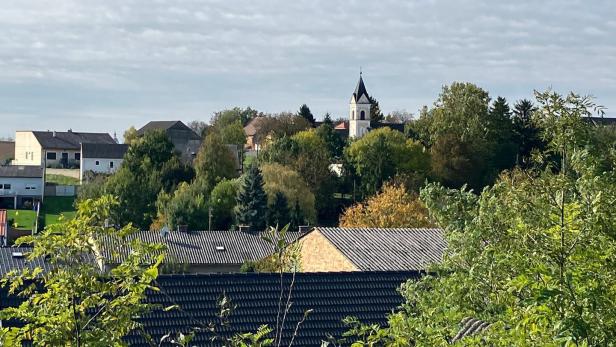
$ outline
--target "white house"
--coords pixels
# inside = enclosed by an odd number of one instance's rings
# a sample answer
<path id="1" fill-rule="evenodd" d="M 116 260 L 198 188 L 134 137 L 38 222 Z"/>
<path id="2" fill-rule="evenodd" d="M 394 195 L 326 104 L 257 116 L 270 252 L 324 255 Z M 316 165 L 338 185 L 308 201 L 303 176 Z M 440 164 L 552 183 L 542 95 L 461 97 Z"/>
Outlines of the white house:
<path id="1" fill-rule="evenodd" d="M 70 130 L 66 132 L 46 131 L 17 131 L 15 138 L 15 154 L 13 163 L 16 165 L 41 165 L 45 167 L 60 167 L 65 168 L 73 167 L 78 168 L 81 160 L 81 153 L 80 149 L 82 143 L 114 144 L 118 143 L 107 133 L 92 133 L 74 132 Z"/>
<path id="2" fill-rule="evenodd" d="M 30 208 L 35 205 L 37 201 L 42 201 L 44 192 L 43 173 L 43 168 L 40 166 L 34 166 L 14 165 L 12 166 L 0 166 L 0 207 L 13 208 L 11 209 L 24 208 Z"/>
<path id="3" fill-rule="evenodd" d="M 124 156 L 128 149 L 128 144 L 105 144 L 81 143 L 81 150 L 80 181 L 83 181 L 84 177 L 88 172 L 100 174 L 110 174 L 116 171 L 122 164 Z"/>

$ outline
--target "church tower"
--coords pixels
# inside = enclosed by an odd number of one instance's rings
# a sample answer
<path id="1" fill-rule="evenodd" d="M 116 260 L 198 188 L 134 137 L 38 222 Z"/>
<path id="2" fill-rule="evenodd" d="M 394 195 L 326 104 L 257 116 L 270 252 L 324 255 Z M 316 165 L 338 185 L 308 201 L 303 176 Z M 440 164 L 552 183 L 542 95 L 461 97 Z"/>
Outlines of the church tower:
<path id="1" fill-rule="evenodd" d="M 360 73 L 360 77 L 354 92 L 351 98 L 350 103 L 349 126 L 349 138 L 360 138 L 368 132 L 370 127 L 370 114 L 371 104 L 363 81 L 361 71 Z"/>

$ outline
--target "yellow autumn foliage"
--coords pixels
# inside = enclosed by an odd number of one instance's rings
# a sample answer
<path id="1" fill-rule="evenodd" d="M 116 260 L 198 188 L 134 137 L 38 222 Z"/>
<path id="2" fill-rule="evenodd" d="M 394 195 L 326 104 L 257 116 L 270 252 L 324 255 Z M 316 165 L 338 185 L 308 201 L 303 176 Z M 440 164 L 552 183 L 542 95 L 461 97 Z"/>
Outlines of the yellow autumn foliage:
<path id="1" fill-rule="evenodd" d="M 340 227 L 360 227 L 393 228 L 430 227 L 434 225 L 429 218 L 428 211 L 421 201 L 415 196 L 409 194 L 403 186 L 398 186 L 389 184 L 384 186 L 381 192 L 362 203 L 358 203 L 346 209 L 340 219 Z"/>

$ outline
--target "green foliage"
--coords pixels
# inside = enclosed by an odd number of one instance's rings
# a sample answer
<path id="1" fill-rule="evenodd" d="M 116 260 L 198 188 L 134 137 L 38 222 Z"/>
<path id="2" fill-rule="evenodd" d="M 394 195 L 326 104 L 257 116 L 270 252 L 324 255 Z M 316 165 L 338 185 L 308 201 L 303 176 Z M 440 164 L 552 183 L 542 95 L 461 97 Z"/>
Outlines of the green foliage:
<path id="1" fill-rule="evenodd" d="M 230 150 L 223 141 L 222 136 L 213 131 L 207 136 L 200 149 L 195 160 L 196 178 L 205 188 L 208 196 L 217 183 L 224 179 L 228 179 L 237 177 L 237 166 L 236 161 Z"/>
<path id="2" fill-rule="evenodd" d="M 244 129 L 240 120 L 239 120 L 219 129 L 217 127 L 216 129 L 219 133 L 223 143 L 226 144 L 234 144 L 241 148 L 245 145 L 246 141 L 246 135 Z"/>
<path id="3" fill-rule="evenodd" d="M 77 178 L 72 177 L 63 175 L 47 174 L 46 173 L 45 178 L 46 183 L 51 183 L 59 185 L 79 185 L 80 183 L 79 179 Z"/>
<path id="4" fill-rule="evenodd" d="M 368 196 L 378 191 L 384 182 L 392 178 L 397 174 L 415 174 L 426 175 L 429 170 L 429 156 L 423 149 L 421 145 L 411 140 L 407 140 L 402 133 L 384 127 L 372 131 L 346 148 L 345 155 L 348 161 L 360 179 L 363 195 Z"/>
<path id="5" fill-rule="evenodd" d="M 302 104 L 299 109 L 297 113 L 297 115 L 303 118 L 308 122 L 311 124 L 314 124 L 315 122 L 314 116 L 313 115 L 309 108 L 306 104 Z"/>
<path id="6" fill-rule="evenodd" d="M 172 192 L 179 183 L 190 181 L 195 176 L 192 168 L 188 167 L 180 161 L 173 145 L 163 131 L 150 131 L 137 140 L 132 142 L 126 154 L 125 159 L 120 169 L 106 180 L 104 191 L 118 197 L 121 207 L 114 211 L 114 218 L 121 224 L 126 224 L 130 222 L 143 229 L 148 229 L 156 215 L 156 200 L 161 191 L 168 193 Z"/>
<path id="7" fill-rule="evenodd" d="M 216 112 L 212 118 L 212 126 L 222 129 L 223 128 L 238 121 L 239 121 L 243 128 L 250 120 L 260 115 L 260 112 L 249 107 L 243 108 L 235 107 L 231 109 L 227 109 L 220 111 Z"/>
<path id="8" fill-rule="evenodd" d="M 323 140 L 328 150 L 330 158 L 341 158 L 345 144 L 345 140 L 335 131 L 334 126 L 329 114 L 326 114 L 323 122 L 316 130 L 316 134 Z"/>
<path id="9" fill-rule="evenodd" d="M 180 184 L 174 192 L 170 193 L 161 192 L 157 202 L 158 218 L 155 224 L 155 228 L 159 229 L 166 225 L 175 230 L 179 225 L 184 225 L 188 226 L 189 230 L 205 230 L 208 228 L 209 196 L 209 192 L 203 182 L 198 180 L 190 184 L 184 182 Z"/>
<path id="10" fill-rule="evenodd" d="M 287 225 L 290 221 L 290 213 L 287 199 L 282 192 L 276 192 L 274 195 L 273 203 L 269 206 L 268 211 L 268 225 L 271 226 Z"/>
<path id="11" fill-rule="evenodd" d="M 264 117 L 260 123 L 255 135 L 255 141 L 260 144 L 269 145 L 268 142 L 273 141 L 286 136 L 291 136 L 301 131 L 309 129 L 312 127 L 311 123 L 302 117 L 289 113 L 281 113 L 273 116 Z"/>
<path id="12" fill-rule="evenodd" d="M 137 140 L 138 138 L 137 130 L 136 130 L 134 126 L 132 126 L 126 130 L 123 135 L 123 143 L 129 145 L 133 143 L 133 141 Z"/>
<path id="13" fill-rule="evenodd" d="M 212 228 L 215 230 L 229 230 L 235 222 L 234 210 L 236 205 L 236 198 L 238 194 L 239 184 L 239 180 L 223 180 L 216 185 L 212 191 L 210 198 L 210 204 L 212 207 Z"/>
<path id="14" fill-rule="evenodd" d="M 12 294 L 24 296 L 25 301 L 17 307 L 6 308 L 0 311 L 0 319 L 16 319 L 26 324 L 20 328 L 2 328 L 0 335 L 0 344 L 18 346 L 28 339 L 33 345 L 50 346 L 125 346 L 122 337 L 139 326 L 133 319 L 146 311 L 147 305 L 142 303 L 147 289 L 155 289 L 151 284 L 158 275 L 158 267 L 162 261 L 162 246 L 146 244 L 136 239 L 129 241 L 126 237 L 137 230 L 130 226 L 118 230 L 104 227 L 105 221 L 111 217 L 110 211 L 119 205 L 118 200 L 109 196 L 104 196 L 98 200 L 86 200 L 79 203 L 77 217 L 64 223 L 49 226 L 39 234 L 20 238 L 16 243 L 32 245 L 34 250 L 26 256 L 31 260 L 44 257 L 51 266 L 49 271 L 43 272 L 41 268 L 25 269 L 21 272 L 11 271 L 0 281 Z M 98 265 L 91 260 L 96 248 L 95 240 L 108 233 L 126 239 L 127 246 L 134 250 L 123 263 L 114 268 L 107 275 L 102 275 Z"/>
<path id="15" fill-rule="evenodd" d="M 533 120 L 532 115 L 536 110 L 531 100 L 524 99 L 517 102 L 514 107 L 513 114 L 513 122 L 514 136 L 517 147 L 517 164 L 527 168 L 531 158 L 531 154 L 533 150 L 543 151 L 545 147 L 545 143 L 540 139 L 540 130 Z"/>
<path id="16" fill-rule="evenodd" d="M 248 225 L 254 230 L 260 231 L 264 229 L 266 225 L 267 207 L 267 195 L 264 189 L 264 181 L 260 170 L 257 165 L 252 165 L 242 179 L 240 188 L 237 195 L 235 212 L 236 220 L 239 225 Z"/>
<path id="17" fill-rule="evenodd" d="M 460 328 L 463 317 L 475 317 L 491 324 L 489 328 L 475 336 L 466 337 L 455 345 L 464 346 L 610 346 L 616 339 L 616 320 L 611 313 L 616 310 L 616 273 L 610 264 L 616 262 L 616 223 L 614 202 L 616 198 L 616 172 L 602 170 L 602 153 L 589 152 L 587 126 L 581 119 L 596 107 L 590 100 L 573 94 L 565 97 L 549 91 L 537 94 L 543 128 L 550 132 L 548 151 L 559 155 L 562 163 L 553 167 L 518 170 L 503 174 L 497 182 L 477 196 L 466 189 L 450 190 L 434 182 L 421 191 L 421 196 L 435 220 L 445 229 L 448 246 L 443 262 L 431 269 L 431 274 L 415 282 L 406 282 L 401 291 L 406 301 L 401 310 L 389 317 L 389 324 L 385 328 L 354 325 L 351 333 L 360 340 L 359 344 L 395 345 L 448 346 Z"/>
<path id="18" fill-rule="evenodd" d="M 368 97 L 371 104 L 370 111 L 370 119 L 371 127 L 374 128 L 378 123 L 382 123 L 384 120 L 384 116 L 380 108 L 379 103 L 374 97 L 370 95 L 369 97 Z"/>
<path id="19" fill-rule="evenodd" d="M 308 185 L 298 173 L 290 168 L 276 163 L 270 164 L 263 164 L 261 168 L 265 184 L 264 188 L 269 198 L 267 204 L 273 205 L 277 193 L 282 193 L 288 201 L 298 204 L 302 215 L 312 223 L 316 222 L 315 196 L 311 191 Z"/>

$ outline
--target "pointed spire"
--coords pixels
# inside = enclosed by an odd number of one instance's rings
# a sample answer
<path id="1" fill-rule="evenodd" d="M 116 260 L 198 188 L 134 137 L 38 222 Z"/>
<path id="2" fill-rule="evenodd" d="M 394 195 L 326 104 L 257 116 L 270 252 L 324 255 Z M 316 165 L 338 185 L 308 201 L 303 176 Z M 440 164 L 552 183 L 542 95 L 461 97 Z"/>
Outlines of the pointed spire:
<path id="1" fill-rule="evenodd" d="M 363 81 L 361 69 L 360 72 L 360 77 L 354 92 L 353 94 L 354 100 L 357 102 L 364 94 L 368 99 L 369 97 Z"/>

